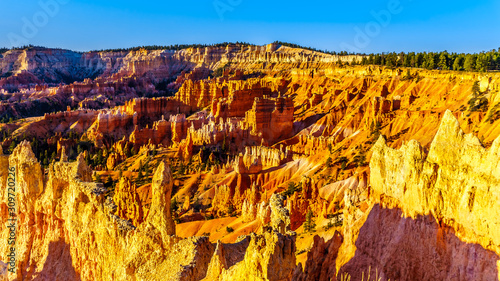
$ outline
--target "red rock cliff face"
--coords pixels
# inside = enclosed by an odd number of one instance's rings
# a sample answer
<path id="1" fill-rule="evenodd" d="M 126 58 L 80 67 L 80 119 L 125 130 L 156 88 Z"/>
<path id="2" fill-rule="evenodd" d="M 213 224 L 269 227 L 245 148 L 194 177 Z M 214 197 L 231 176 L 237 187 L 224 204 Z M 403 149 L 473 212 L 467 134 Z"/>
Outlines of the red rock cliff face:
<path id="1" fill-rule="evenodd" d="M 285 139 L 292 136 L 293 132 L 293 119 L 294 109 L 292 100 L 289 98 L 270 98 L 265 96 L 262 98 L 256 98 L 253 105 L 252 109 L 246 113 L 245 121 L 252 127 L 251 134 L 256 135 L 263 138 L 267 144 L 271 144 L 276 141 Z"/>

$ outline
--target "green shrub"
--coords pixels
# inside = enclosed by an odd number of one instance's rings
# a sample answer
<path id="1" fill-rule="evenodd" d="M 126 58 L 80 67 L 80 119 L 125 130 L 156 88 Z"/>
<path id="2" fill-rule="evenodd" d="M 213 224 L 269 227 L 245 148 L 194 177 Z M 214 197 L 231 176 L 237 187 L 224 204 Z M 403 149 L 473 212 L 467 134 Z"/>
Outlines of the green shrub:
<path id="1" fill-rule="evenodd" d="M 342 213 L 337 213 L 335 214 L 328 214 L 327 217 L 329 220 L 329 221 L 326 226 L 322 227 L 325 231 L 333 227 L 339 227 L 343 225 Z"/>
<path id="2" fill-rule="evenodd" d="M 366 163 L 366 155 L 363 153 L 361 153 L 357 155 L 353 159 L 357 166 L 358 167 L 364 166 Z"/>
<path id="3" fill-rule="evenodd" d="M 495 104 L 490 112 L 487 117 L 486 121 L 492 124 L 497 120 L 500 118 L 500 103 L 496 103 L 498 104 Z"/>
<path id="4" fill-rule="evenodd" d="M 287 197 L 293 195 L 293 194 L 301 189 L 297 183 L 297 185 L 293 182 L 289 182 L 287 190 L 285 190 L 282 194 L 282 195 Z"/>
<path id="5" fill-rule="evenodd" d="M 473 85 L 471 90 L 472 92 L 472 98 L 468 101 L 469 109 L 470 112 L 475 112 L 477 111 L 482 112 L 486 112 L 488 109 L 488 100 L 485 96 L 485 93 L 481 92 L 480 89 L 479 83 L 477 80 Z"/>

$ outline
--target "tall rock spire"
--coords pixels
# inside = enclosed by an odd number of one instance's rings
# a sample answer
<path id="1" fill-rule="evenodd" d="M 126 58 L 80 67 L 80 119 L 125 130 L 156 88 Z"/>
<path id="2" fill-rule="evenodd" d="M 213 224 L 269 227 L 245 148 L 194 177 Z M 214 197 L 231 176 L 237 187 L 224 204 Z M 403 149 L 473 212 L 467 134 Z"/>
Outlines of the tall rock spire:
<path id="1" fill-rule="evenodd" d="M 171 194 L 173 185 L 172 173 L 169 166 L 165 162 L 161 162 L 154 174 L 152 184 L 152 202 L 149 214 L 146 221 L 162 232 L 163 235 L 175 235 L 175 224 L 172 218 L 170 207 Z"/>

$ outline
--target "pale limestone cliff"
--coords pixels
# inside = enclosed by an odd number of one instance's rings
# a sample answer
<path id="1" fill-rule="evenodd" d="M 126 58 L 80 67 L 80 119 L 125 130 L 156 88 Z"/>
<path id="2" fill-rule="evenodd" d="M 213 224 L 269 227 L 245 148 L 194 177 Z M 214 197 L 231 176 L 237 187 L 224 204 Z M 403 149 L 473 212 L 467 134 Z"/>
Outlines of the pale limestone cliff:
<path id="1" fill-rule="evenodd" d="M 216 249 L 211 259 L 205 280 L 228 280 L 291 280 L 293 272 L 295 268 L 295 233 L 289 231 L 289 221 L 288 212 L 284 207 L 284 198 L 280 195 L 274 194 L 271 198 L 270 202 L 271 208 L 264 201 L 259 205 L 255 204 L 259 200 L 254 196 L 249 195 L 245 202 L 245 206 L 254 206 L 261 209 L 259 221 L 264 226 L 262 235 L 253 233 L 249 235 L 239 237 L 237 242 L 233 244 L 223 244 L 218 241 L 216 245 Z M 247 214 L 243 216 L 251 217 L 256 215 Z M 255 185 L 251 190 L 258 190 Z M 254 214 L 258 211 L 254 209 Z"/>
<path id="2" fill-rule="evenodd" d="M 268 203 L 264 201 L 261 202 L 261 203 L 257 205 L 256 217 L 262 225 L 266 225 L 266 224 L 270 223 L 271 211 L 270 207 Z"/>
<path id="3" fill-rule="evenodd" d="M 44 177 L 40 167 L 31 150 L 29 143 L 24 142 L 17 147 L 10 159 L 10 166 L 16 167 L 18 172 L 18 190 L 17 194 L 19 214 L 18 240 L 16 245 L 18 273 L 9 277 L 14 280 L 29 280 L 37 278 L 44 280 L 64 279 L 69 280 L 126 280 L 132 278 L 155 280 L 199 280 L 205 276 L 207 266 L 213 251 L 213 245 L 205 238 L 181 239 L 167 234 L 173 233 L 171 218 L 166 217 L 169 207 L 165 202 L 170 202 L 171 179 L 168 167 L 163 164 L 156 171 L 153 184 L 154 202 L 151 210 L 156 216 L 150 216 L 146 224 L 141 224 L 139 228 L 113 214 L 116 205 L 110 200 L 104 198 L 105 189 L 97 184 L 88 182 L 91 178 L 91 171 L 86 165 L 81 155 L 75 163 L 57 162 L 50 166 L 48 176 Z M 6 211 L 6 195 L 2 194 L 1 213 Z M 7 253 L 6 245 L 1 244 L 0 252 Z M 8 234 L 4 229 L 0 236 L 5 240 Z M 7 170 L 9 164 L 1 166 L 2 174 Z M 6 216 L 2 216 L 2 223 L 6 223 Z M 166 249 L 159 252 L 152 249 Z"/>
<path id="4" fill-rule="evenodd" d="M 242 210 L 241 217 L 242 217 L 244 222 L 250 222 L 255 220 L 257 215 L 257 208 L 256 210 L 257 205 L 256 204 L 252 204 L 246 199 L 245 199 L 242 206 Z"/>
<path id="5" fill-rule="evenodd" d="M 277 232 L 284 234 L 290 231 L 290 219 L 289 210 L 284 207 L 284 197 L 279 194 L 273 194 L 270 199 L 269 204 L 271 210 L 271 214 L 270 223 L 273 229 L 276 229 Z"/>
<path id="6" fill-rule="evenodd" d="M 122 179 L 115 193 L 116 205 L 112 197 L 105 198 L 106 189 L 99 184 L 91 183 L 92 171 L 85 163 L 82 153 L 74 163 L 65 162 L 65 158 L 50 165 L 47 176 L 45 176 L 27 141 L 18 145 L 10 157 L 1 155 L 1 175 L 3 179 L 9 166 L 16 167 L 18 178 L 18 192 L 19 224 L 17 245 L 17 273 L 9 275 L 12 280 L 61 280 L 200 280 L 206 278 L 210 280 L 237 280 L 248 276 L 258 280 L 290 280 L 295 266 L 295 233 L 286 232 L 286 211 L 278 197 L 272 200 L 271 215 L 273 219 L 269 231 L 261 235 L 252 235 L 235 244 L 211 244 L 206 236 L 183 239 L 175 236 L 175 226 L 170 213 L 170 199 L 173 181 L 170 169 L 164 162 L 160 163 L 153 176 L 151 209 L 141 224 L 141 211 L 133 185 Z M 4 191 L 0 208 L 2 215 L 2 223 L 6 223 L 6 195 Z M 253 204 L 259 200 L 251 192 L 248 197 Z M 0 239 L 6 239 L 9 230 L 3 230 L 0 234 Z M 1 245 L 0 252 L 7 253 L 7 245 Z"/>
<path id="7" fill-rule="evenodd" d="M 422 215 L 432 214 L 438 221 L 455 228 L 458 236 L 465 241 L 477 243 L 500 254 L 500 185 L 500 167 L 499 163 L 500 143 L 500 138 L 497 138 L 489 149 L 485 149 L 477 138 L 471 134 L 464 134 L 458 122 L 451 112 L 447 110 L 427 155 L 416 141 L 411 141 L 398 150 L 394 150 L 386 147 L 384 139 L 380 138 L 374 146 L 370 165 L 371 169 L 370 182 L 375 194 L 380 194 L 396 200 L 397 204 L 407 216 L 414 217 Z"/>
<path id="8" fill-rule="evenodd" d="M 216 186 L 212 203 L 213 208 L 216 213 L 223 215 L 223 214 L 227 214 L 229 209 L 229 206 L 232 206 L 232 200 L 234 196 L 234 189 L 232 189 L 227 185 L 223 185 L 219 186 Z"/>
<path id="9" fill-rule="evenodd" d="M 133 225 L 137 226 L 142 223 L 145 217 L 143 207 L 138 193 L 136 185 L 128 178 L 122 177 L 115 188 L 113 199 L 116 205 L 116 215 L 122 218 L 131 220 Z"/>
<path id="10" fill-rule="evenodd" d="M 275 194 L 270 198 L 270 218 L 268 227 L 263 229 L 263 234 L 258 235 L 254 233 L 245 237 L 240 237 L 239 242 L 231 245 L 226 245 L 218 242 L 215 252 L 211 260 L 207 276 L 205 280 L 228 280 L 272 280 L 279 281 L 292 280 L 292 275 L 295 268 L 295 233 L 289 231 L 290 219 L 288 216 L 288 211 L 283 205 L 284 198 L 281 195 Z"/>
<path id="11" fill-rule="evenodd" d="M 171 214 L 170 205 L 170 201 L 173 183 L 172 175 L 169 166 L 166 166 L 165 162 L 161 162 L 159 166 L 154 174 L 152 184 L 152 195 L 153 199 L 146 223 L 150 224 L 155 228 L 160 230 L 164 236 L 169 235 L 175 235 L 175 225 Z"/>
<path id="12" fill-rule="evenodd" d="M 339 249 L 336 261 L 337 272 L 347 274 L 356 280 L 371 269 L 372 276 L 376 273 L 383 280 L 500 280 L 499 269 L 499 202 L 498 181 L 500 177 L 498 166 L 499 159 L 498 150 L 500 139 L 495 140 L 490 148 L 484 148 L 476 137 L 470 134 L 464 134 L 453 114 L 448 110 L 444 115 L 436 135 L 427 154 L 417 141 L 406 142 L 398 149 L 389 148 L 382 136 L 373 147 L 370 165 L 370 186 L 364 190 L 346 192 L 344 199 L 344 242 Z"/>
<path id="13" fill-rule="evenodd" d="M 229 281 L 232 280 L 265 280 L 280 281 L 291 280 L 292 275 L 295 267 L 295 235 L 283 235 L 273 230 L 260 235 L 252 234 L 226 250 L 224 245 L 219 243 L 209 266 L 209 272 L 206 281 L 211 280 Z M 247 245 L 244 251 L 235 251 L 233 248 L 239 244 Z M 231 266 L 230 260 L 236 258 L 238 262 Z"/>
<path id="14" fill-rule="evenodd" d="M 370 272 L 371 277 L 377 275 L 382 280 L 484 280 L 499 280 L 498 271 L 498 255 L 491 251 L 484 249 L 481 245 L 462 241 L 454 229 L 447 226 L 438 224 L 433 216 L 419 216 L 414 219 L 405 217 L 401 210 L 397 209 L 385 208 L 377 204 L 370 208 L 362 219 L 362 226 L 349 225 L 357 229 L 355 244 L 355 250 L 346 263 L 342 257 L 347 253 L 343 250 L 344 244 L 339 249 L 336 264 L 339 275 L 349 274 L 352 280 L 359 280 Z M 344 243 L 348 243 L 349 237 L 344 236 Z"/>
<path id="15" fill-rule="evenodd" d="M 259 203 L 261 200 L 261 191 L 260 187 L 255 184 L 253 184 L 250 189 L 246 190 L 244 195 L 245 199 L 243 202 L 241 214 L 243 221 L 248 222 L 250 222 L 256 220 L 259 210 Z"/>
<path id="16" fill-rule="evenodd" d="M 258 173 L 264 170 L 279 166 L 283 164 L 292 160 L 292 154 L 289 150 L 282 151 L 282 149 L 270 148 L 262 146 L 257 146 L 253 147 L 247 146 L 245 149 L 245 154 L 237 156 L 234 162 L 234 170 L 238 173 L 242 174 L 249 173 Z"/>

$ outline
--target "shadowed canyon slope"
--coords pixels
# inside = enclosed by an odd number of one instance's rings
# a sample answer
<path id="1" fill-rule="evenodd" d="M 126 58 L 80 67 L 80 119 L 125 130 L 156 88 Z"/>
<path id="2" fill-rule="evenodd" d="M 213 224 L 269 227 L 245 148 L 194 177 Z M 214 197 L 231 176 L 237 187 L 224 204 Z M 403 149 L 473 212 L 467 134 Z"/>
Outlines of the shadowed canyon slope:
<path id="1" fill-rule="evenodd" d="M 40 48 L 7 51 L 0 59 L 1 74 L 0 129 L 0 182 L 7 183 L 10 168 L 15 166 L 17 179 L 16 206 L 17 210 L 16 273 L 1 273 L 13 280 L 339 280 L 360 280 L 368 274 L 387 280 L 500 280 L 500 175 L 499 164 L 500 126 L 500 74 L 381 67 L 355 65 L 361 57 L 332 55 L 277 45 L 253 46 L 235 44 L 222 47 L 82 53 Z M 5 188 L 0 193 L 1 223 L 7 226 L 9 194 Z M 8 262 L 9 245 L 0 242 L 0 262 Z M 1 228 L 0 239 L 8 240 L 9 229 Z"/>

